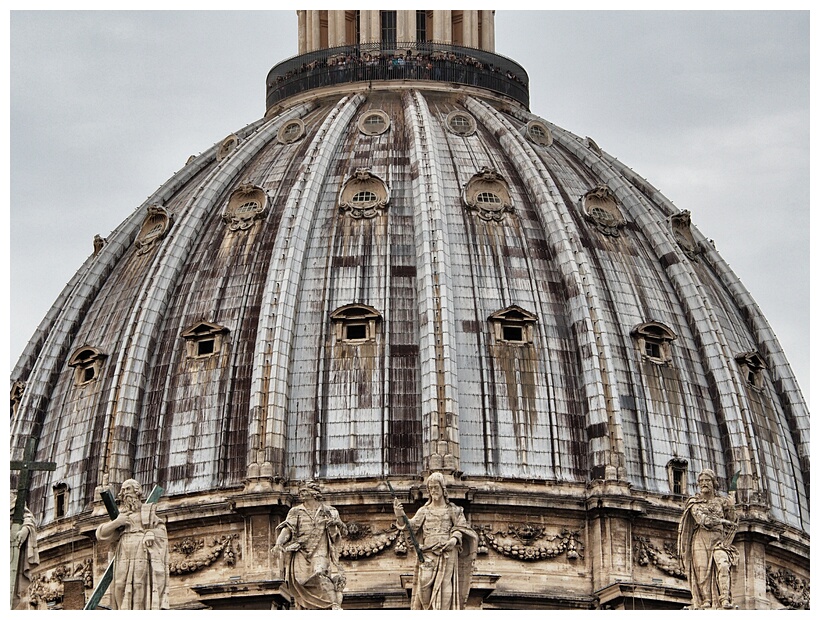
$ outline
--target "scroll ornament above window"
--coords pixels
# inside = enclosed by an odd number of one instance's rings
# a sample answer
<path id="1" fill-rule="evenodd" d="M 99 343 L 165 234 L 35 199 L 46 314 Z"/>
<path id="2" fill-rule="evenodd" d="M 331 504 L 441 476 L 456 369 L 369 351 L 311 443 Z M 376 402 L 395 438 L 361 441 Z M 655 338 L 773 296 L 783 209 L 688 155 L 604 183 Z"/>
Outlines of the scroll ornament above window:
<path id="1" fill-rule="evenodd" d="M 462 194 L 463 201 L 467 209 L 474 212 L 477 216 L 486 221 L 501 222 L 504 218 L 506 213 L 513 212 L 512 202 L 508 184 L 496 171 L 484 166 L 465 185 Z"/>
<path id="2" fill-rule="evenodd" d="M 172 217 L 165 208 L 157 205 L 152 205 L 148 207 L 146 217 L 138 234 L 135 243 L 138 255 L 142 255 L 147 253 L 155 247 L 161 239 L 165 237 L 173 222 Z"/>
<path id="3" fill-rule="evenodd" d="M 689 210 L 684 210 L 669 217 L 670 228 L 675 240 L 687 256 L 691 259 L 695 259 L 702 250 L 694 238 L 691 228 L 691 219 Z"/>
<path id="4" fill-rule="evenodd" d="M 240 139 L 236 134 L 230 134 L 221 142 L 216 155 L 216 159 L 218 162 L 224 159 L 239 145 Z"/>
<path id="5" fill-rule="evenodd" d="M 263 219 L 267 212 L 267 197 L 265 191 L 261 188 L 248 183 L 244 183 L 232 193 L 222 217 L 231 231 L 245 230 L 251 227 L 256 220 Z"/>
<path id="6" fill-rule="evenodd" d="M 625 226 L 626 222 L 619 208 L 615 197 L 611 190 L 605 185 L 599 185 L 582 197 L 581 201 L 583 214 L 586 219 L 594 224 L 601 233 L 614 237 L 619 236 L 619 229 Z"/>
<path id="7" fill-rule="evenodd" d="M 344 184 L 339 194 L 339 211 L 342 215 L 346 214 L 353 219 L 372 219 L 386 210 L 390 197 L 389 190 L 382 179 L 371 173 L 370 168 L 358 168 Z"/>
<path id="8" fill-rule="evenodd" d="M 766 363 L 757 351 L 750 351 L 736 355 L 735 359 L 742 371 L 747 385 L 761 391 L 764 385 L 763 376 L 763 372 L 767 367 Z"/>

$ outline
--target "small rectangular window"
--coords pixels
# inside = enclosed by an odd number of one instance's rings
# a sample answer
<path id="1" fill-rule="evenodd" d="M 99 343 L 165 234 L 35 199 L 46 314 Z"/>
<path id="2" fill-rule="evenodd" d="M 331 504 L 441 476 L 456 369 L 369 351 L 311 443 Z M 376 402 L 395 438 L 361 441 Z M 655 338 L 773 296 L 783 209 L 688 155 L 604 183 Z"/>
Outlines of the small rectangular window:
<path id="1" fill-rule="evenodd" d="M 348 340 L 363 340 L 367 339 L 367 328 L 366 324 L 346 324 L 345 339 Z"/>
<path id="2" fill-rule="evenodd" d="M 95 370 L 94 366 L 90 366 L 83 369 L 82 376 L 82 382 L 89 382 L 93 380 L 95 376 Z"/>
<path id="3" fill-rule="evenodd" d="M 683 495 L 683 476 L 684 472 L 680 469 L 673 469 L 673 493 L 677 495 Z"/>
<path id="4" fill-rule="evenodd" d="M 505 341 L 514 342 L 523 342 L 524 340 L 523 327 L 519 326 L 507 325 L 502 325 L 502 336 Z"/>
<path id="5" fill-rule="evenodd" d="M 214 353 L 215 347 L 214 349 L 215 341 L 212 339 L 207 339 L 205 340 L 201 340 L 197 342 L 197 356 L 203 356 L 210 355 Z"/>
<path id="6" fill-rule="evenodd" d="M 660 346 L 658 343 L 646 341 L 645 344 L 645 354 L 649 357 L 657 359 L 661 359 L 661 351 Z"/>

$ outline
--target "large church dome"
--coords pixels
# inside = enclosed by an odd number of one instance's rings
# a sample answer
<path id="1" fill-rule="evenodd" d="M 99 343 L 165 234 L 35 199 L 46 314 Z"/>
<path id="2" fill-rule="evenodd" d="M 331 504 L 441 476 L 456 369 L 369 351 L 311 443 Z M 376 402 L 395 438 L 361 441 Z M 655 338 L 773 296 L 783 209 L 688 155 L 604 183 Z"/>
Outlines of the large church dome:
<path id="1" fill-rule="evenodd" d="M 55 461 L 56 470 L 32 473 L 28 504 L 39 523 L 43 581 L 61 566 L 91 561 L 93 577 L 103 572 L 105 550 L 92 538 L 94 527 L 106 518 L 98 492 L 130 478 L 165 489 L 160 504 L 172 544 L 172 607 L 250 607 L 276 604 L 268 549 L 300 480 L 317 480 L 344 520 L 358 525 L 346 541 L 346 607 L 406 607 L 401 574 L 411 572 L 412 554 L 400 554 L 385 479 L 410 503 L 422 501 L 424 474 L 441 471 L 483 543 L 476 562 L 485 607 L 521 607 L 684 606 L 687 583 L 673 566 L 677 521 L 702 469 L 714 469 L 724 493 L 732 486 L 739 506 L 745 580 L 737 580 L 734 599 L 749 608 L 788 606 L 767 583 L 767 572 L 809 580 L 809 412 L 779 343 L 750 295 L 707 238 L 659 190 L 590 139 L 566 131 L 529 109 L 527 72 L 520 64 L 494 53 L 492 11 L 423 11 L 428 41 L 405 34 L 404 11 L 300 11 L 300 53 L 268 73 L 265 115 L 192 158 L 109 235 L 70 279 L 12 372 L 12 459 L 21 459 L 29 437 L 36 438 L 35 461 Z M 223 552 L 202 563 L 185 539 Z M 385 31 L 378 13 L 399 13 L 396 29 Z"/>

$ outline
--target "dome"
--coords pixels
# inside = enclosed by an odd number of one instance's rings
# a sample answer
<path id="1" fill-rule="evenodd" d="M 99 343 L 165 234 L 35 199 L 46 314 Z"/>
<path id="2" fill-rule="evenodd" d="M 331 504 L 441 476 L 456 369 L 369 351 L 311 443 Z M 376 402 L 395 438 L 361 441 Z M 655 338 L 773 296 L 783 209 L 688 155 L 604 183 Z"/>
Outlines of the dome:
<path id="1" fill-rule="evenodd" d="M 529 110 L 527 70 L 496 52 L 486 39 L 396 48 L 390 59 L 383 40 L 357 46 L 303 43 L 299 56 L 276 65 L 267 77 L 266 114 L 193 157 L 97 246 L 60 295 L 12 372 L 12 458 L 20 458 L 29 435 L 37 436 L 36 459 L 56 461 L 54 472 L 34 472 L 28 500 L 45 534 L 50 570 L 67 556 L 98 557 L 86 532 L 103 517 L 98 491 L 130 478 L 163 487 L 171 540 L 231 531 L 242 554 L 230 569 L 181 573 L 174 590 L 177 604 L 227 605 L 204 592 L 231 572 L 264 582 L 266 526 L 280 520 L 297 480 L 319 480 L 346 520 L 371 525 L 389 521 L 382 480 L 418 500 L 424 473 L 442 471 L 475 525 L 537 521 L 551 535 L 570 530 L 586 555 L 530 568 L 501 550 L 478 555 L 478 572 L 502 575 L 488 601 L 514 607 L 539 590 L 535 582 L 514 587 L 502 579 L 532 571 L 567 579 L 583 561 L 649 584 L 659 575 L 685 589 L 668 570 L 594 558 L 603 548 L 590 522 L 613 523 L 613 536 L 630 551 L 640 535 L 662 549 L 701 470 L 714 469 L 725 491 L 734 483 L 750 547 L 761 544 L 756 532 L 775 541 L 767 561 L 807 577 L 809 516 L 809 413 L 782 349 L 753 299 L 708 239 L 657 188 L 585 136 L 575 135 Z M 349 553 L 348 601 L 396 598 L 403 588 L 378 571 L 402 566 L 403 557 L 381 549 L 369 564 L 365 553 Z M 591 605 L 605 588 L 569 582 L 578 606 Z M 537 605 L 570 606 L 570 596 L 549 592 Z M 658 605 L 682 601 L 684 594 L 644 595 Z"/>

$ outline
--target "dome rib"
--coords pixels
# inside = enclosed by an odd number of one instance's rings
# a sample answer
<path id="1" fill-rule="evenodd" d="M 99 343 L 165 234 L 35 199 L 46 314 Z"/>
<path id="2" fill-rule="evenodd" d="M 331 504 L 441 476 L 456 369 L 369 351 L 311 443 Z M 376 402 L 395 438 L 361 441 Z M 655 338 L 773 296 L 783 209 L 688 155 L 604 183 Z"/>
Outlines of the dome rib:
<path id="1" fill-rule="evenodd" d="M 259 151 L 275 137 L 284 119 L 274 119 L 252 129 L 249 137 L 241 141 L 237 148 L 214 168 L 156 251 L 127 323 L 124 340 L 127 344 L 121 348 L 118 355 L 106 418 L 112 422 L 107 434 L 107 455 L 102 464 L 110 482 L 121 482 L 133 476 L 135 453 L 134 435 L 138 432 L 140 413 L 145 387 L 144 381 L 153 353 L 152 342 L 156 341 L 162 328 L 162 320 L 179 276 L 187 267 L 191 248 L 196 244 L 201 230 L 213 210 L 221 207 L 221 197 Z"/>
<path id="2" fill-rule="evenodd" d="M 513 126 L 488 104 L 468 96 L 466 105 L 499 139 L 499 143 L 511 161 L 519 162 L 518 170 L 539 216 L 570 294 L 568 304 L 572 323 L 586 325 L 585 329 L 576 331 L 576 337 L 587 339 L 577 343 L 579 349 L 589 348 L 591 354 L 582 358 L 583 385 L 587 396 L 587 421 L 590 468 L 594 476 L 609 479 L 623 479 L 624 473 L 623 431 L 620 419 L 617 381 L 612 369 L 605 364 L 605 360 L 613 358 L 608 348 L 608 339 L 604 323 L 591 309 L 602 308 L 600 296 L 590 275 L 589 260 L 583 247 L 572 240 L 566 231 L 572 229 L 571 218 L 562 201 L 554 199 L 559 193 L 548 170 L 527 141 Z M 605 433 L 589 430 L 606 428 Z"/>
<path id="3" fill-rule="evenodd" d="M 419 357 L 422 361 L 421 378 L 421 408 L 424 427 L 430 434 L 424 453 L 427 468 L 459 469 L 458 434 L 458 391 L 452 273 L 450 263 L 449 232 L 442 191 L 444 180 L 434 135 L 434 121 L 424 97 L 415 89 L 403 94 L 403 101 L 412 139 L 410 150 L 411 166 L 416 172 L 413 193 L 415 200 L 414 221 L 418 276 L 417 283 L 419 306 Z"/>
<path id="4" fill-rule="evenodd" d="M 349 123 L 365 99 L 361 94 L 343 97 L 327 116 L 314 137 L 304 158 L 305 162 L 284 206 L 262 297 L 262 309 L 255 352 L 251 388 L 248 460 L 248 478 L 286 476 L 288 376 L 300 281 L 306 248 L 307 232 L 313 224 L 322 186 L 332 163 L 332 155 L 343 140 Z"/>

